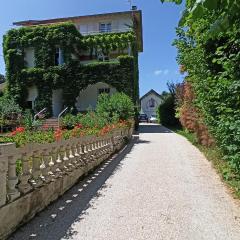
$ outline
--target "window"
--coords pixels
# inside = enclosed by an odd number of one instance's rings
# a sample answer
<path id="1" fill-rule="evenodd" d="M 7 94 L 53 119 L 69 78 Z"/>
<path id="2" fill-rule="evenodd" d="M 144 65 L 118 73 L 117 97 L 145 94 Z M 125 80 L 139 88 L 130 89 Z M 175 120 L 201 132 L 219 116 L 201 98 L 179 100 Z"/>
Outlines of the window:
<path id="1" fill-rule="evenodd" d="M 107 32 L 111 32 L 112 28 L 112 24 L 110 23 L 100 23 L 99 26 L 99 32 L 103 33 Z"/>
<path id="2" fill-rule="evenodd" d="M 35 67 L 35 59 L 34 48 L 28 48 L 24 49 L 25 56 L 24 57 L 25 63 L 27 68 L 28 67 Z"/>
<path id="3" fill-rule="evenodd" d="M 151 98 L 148 103 L 148 104 L 150 108 L 154 108 L 155 106 L 155 100 L 152 98 Z"/>
<path id="4" fill-rule="evenodd" d="M 100 51 L 100 52 L 97 53 L 98 62 L 99 61 L 103 61 L 101 62 L 108 61 L 109 61 L 109 56 L 105 55 L 104 53 Z"/>
<path id="5" fill-rule="evenodd" d="M 62 50 L 58 47 L 56 47 L 54 59 L 54 64 L 55 66 L 62 65 L 64 63 L 63 58 Z"/>
<path id="6" fill-rule="evenodd" d="M 80 27 L 80 33 L 83 35 L 87 35 L 88 33 L 88 25 L 86 24 L 81 24 Z"/>
<path id="7" fill-rule="evenodd" d="M 110 94 L 110 88 L 100 88 L 99 87 L 98 92 L 99 95 L 104 93 L 109 94 Z"/>

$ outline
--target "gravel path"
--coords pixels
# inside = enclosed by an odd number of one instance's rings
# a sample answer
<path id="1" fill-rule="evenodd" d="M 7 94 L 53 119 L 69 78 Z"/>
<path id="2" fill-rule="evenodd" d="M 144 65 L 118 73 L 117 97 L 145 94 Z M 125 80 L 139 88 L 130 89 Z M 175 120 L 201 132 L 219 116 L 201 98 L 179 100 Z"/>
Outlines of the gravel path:
<path id="1" fill-rule="evenodd" d="M 119 156 L 112 159 L 98 169 L 84 181 L 74 187 L 59 200 L 37 216 L 29 223 L 17 231 L 10 239 L 17 240 L 37 239 L 42 240 L 74 239 L 79 240 L 197 240 L 240 240 L 240 208 L 235 202 L 209 163 L 199 151 L 184 138 L 171 132 L 159 125 L 141 125 L 139 138 L 134 141 L 131 146 L 126 147 Z"/>

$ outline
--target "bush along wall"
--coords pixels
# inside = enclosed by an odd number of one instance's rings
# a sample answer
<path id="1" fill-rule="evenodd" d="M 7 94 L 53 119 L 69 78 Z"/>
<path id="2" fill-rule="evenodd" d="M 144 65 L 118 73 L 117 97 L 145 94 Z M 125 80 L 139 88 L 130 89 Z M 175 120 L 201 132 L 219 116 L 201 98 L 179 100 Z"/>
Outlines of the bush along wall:
<path id="1" fill-rule="evenodd" d="M 76 98 L 81 90 L 84 90 L 87 86 L 102 81 L 116 88 L 119 92 L 124 92 L 133 99 L 136 104 L 138 97 L 138 54 L 136 46 L 136 38 L 134 32 L 118 33 L 109 33 L 83 37 L 72 23 L 59 24 L 44 26 L 26 27 L 10 30 L 4 37 L 3 47 L 7 73 L 6 74 L 8 85 L 8 92 L 19 104 L 22 108 L 26 108 L 26 101 L 28 92 L 28 88 L 34 85 L 38 87 L 38 97 L 35 103 L 36 111 L 47 107 L 50 116 L 52 109 L 52 93 L 54 89 L 63 89 L 63 97 L 64 105 L 70 107 L 75 107 Z M 81 65 L 80 58 L 82 53 L 87 52 L 93 56 L 99 48 L 105 55 L 112 51 L 117 51 L 119 56 L 118 61 L 110 62 L 97 62 Z M 35 66 L 31 68 L 26 67 L 25 56 L 25 50 L 28 48 L 34 48 Z M 56 48 L 60 48 L 63 53 L 64 64 L 55 66 L 55 56 Z M 132 52 L 132 56 L 124 55 L 121 56 L 130 45 Z"/>

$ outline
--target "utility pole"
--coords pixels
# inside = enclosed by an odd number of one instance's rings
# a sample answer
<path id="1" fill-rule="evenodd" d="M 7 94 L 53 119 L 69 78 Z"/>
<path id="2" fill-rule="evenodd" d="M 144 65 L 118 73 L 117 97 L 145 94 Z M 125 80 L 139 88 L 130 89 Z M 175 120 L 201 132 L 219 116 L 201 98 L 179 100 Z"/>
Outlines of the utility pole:
<path id="1" fill-rule="evenodd" d="M 130 10 L 132 10 L 132 0 L 128 0 L 128 1 L 130 5 Z"/>

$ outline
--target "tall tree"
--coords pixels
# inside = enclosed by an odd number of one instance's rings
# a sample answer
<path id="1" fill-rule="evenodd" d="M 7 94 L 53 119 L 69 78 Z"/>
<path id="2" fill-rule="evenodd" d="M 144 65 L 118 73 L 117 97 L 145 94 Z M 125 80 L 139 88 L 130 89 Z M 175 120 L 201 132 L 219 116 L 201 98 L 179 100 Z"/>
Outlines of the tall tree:
<path id="1" fill-rule="evenodd" d="M 217 14 L 218 17 L 215 19 L 209 27 L 209 32 L 208 37 L 212 38 L 217 36 L 221 31 L 224 31 L 234 24 L 235 20 L 240 18 L 240 0 L 186 0 L 186 8 L 178 25 L 182 27 L 185 26 L 190 27 L 190 24 L 193 28 L 195 21 L 203 17 L 206 12 L 213 13 Z M 184 1 L 180 0 L 160 0 L 162 3 L 167 2 L 173 2 L 177 4 L 180 4 Z"/>

